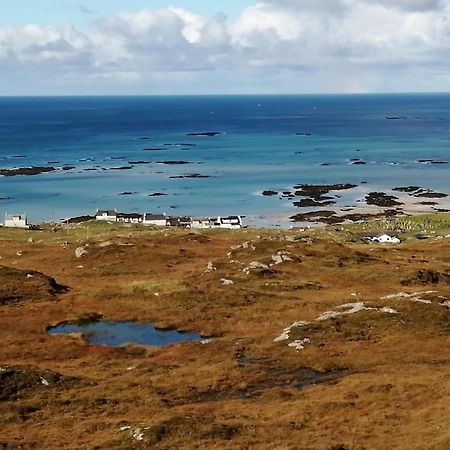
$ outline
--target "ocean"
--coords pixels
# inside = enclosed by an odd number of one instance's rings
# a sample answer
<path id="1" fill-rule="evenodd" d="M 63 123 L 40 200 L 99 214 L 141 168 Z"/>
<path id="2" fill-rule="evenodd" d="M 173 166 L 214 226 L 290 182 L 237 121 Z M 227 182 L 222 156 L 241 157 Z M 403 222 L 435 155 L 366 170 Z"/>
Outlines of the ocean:
<path id="1" fill-rule="evenodd" d="M 387 191 L 397 186 L 416 185 L 450 194 L 449 160 L 450 138 L 450 94 L 401 94 L 392 95 L 187 96 L 97 97 L 0 97 L 0 169 L 31 167 L 55 167 L 56 171 L 34 175 L 0 176 L 0 218 L 5 213 L 25 212 L 33 223 L 95 213 L 96 209 L 116 209 L 123 212 L 150 212 L 171 215 L 244 215 L 248 224 L 289 227 L 289 216 L 300 212 L 291 199 L 280 195 L 299 184 L 355 183 L 359 188 L 339 193 L 342 207 L 358 204 L 368 191 Z M 266 189 L 278 193 L 270 196 L 261 195 Z"/>

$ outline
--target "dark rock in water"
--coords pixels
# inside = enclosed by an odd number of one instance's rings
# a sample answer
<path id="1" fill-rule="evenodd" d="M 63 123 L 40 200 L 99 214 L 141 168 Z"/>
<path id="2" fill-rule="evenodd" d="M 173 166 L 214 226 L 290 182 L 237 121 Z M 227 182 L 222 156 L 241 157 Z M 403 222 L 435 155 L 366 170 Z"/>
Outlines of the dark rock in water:
<path id="1" fill-rule="evenodd" d="M 168 194 L 157 192 L 153 193 L 152 193 L 147 196 L 151 197 L 165 196 Z"/>
<path id="2" fill-rule="evenodd" d="M 188 161 L 178 160 L 170 160 L 166 161 L 160 161 L 156 162 L 159 164 L 172 165 L 181 165 L 190 164 L 192 163 Z"/>
<path id="3" fill-rule="evenodd" d="M 164 149 L 160 148 L 154 147 L 156 148 L 144 148 L 143 151 L 160 151 Z"/>
<path id="4" fill-rule="evenodd" d="M 442 193 L 431 191 L 424 191 L 426 192 L 421 192 L 413 195 L 416 197 L 425 198 L 443 198 L 448 197 L 448 195 L 444 193 Z"/>
<path id="5" fill-rule="evenodd" d="M 270 190 L 266 190 L 262 192 L 262 195 L 265 196 L 273 196 L 278 195 L 278 192 Z"/>
<path id="6" fill-rule="evenodd" d="M 356 187 L 356 185 L 350 184 L 343 184 L 321 185 L 314 185 L 303 184 L 294 186 L 294 189 L 297 189 L 295 193 L 296 196 L 309 197 L 317 201 L 322 201 L 334 199 L 331 197 L 327 197 L 323 196 L 331 191 L 347 190 Z"/>
<path id="7" fill-rule="evenodd" d="M 187 174 L 176 176 L 170 176 L 169 178 L 175 179 L 194 178 L 210 178 L 210 176 L 208 175 L 204 175 L 197 173 L 189 173 L 191 174 Z"/>
<path id="8" fill-rule="evenodd" d="M 148 140 L 151 138 L 147 137 L 142 137 L 139 139 L 144 140 Z"/>
<path id="9" fill-rule="evenodd" d="M 12 198 L 8 197 L 0 197 L 0 200 L 9 200 Z"/>
<path id="10" fill-rule="evenodd" d="M 292 203 L 297 207 L 314 207 L 329 206 L 336 203 L 334 200 L 322 201 L 324 202 L 317 201 L 313 199 L 308 198 Z"/>
<path id="11" fill-rule="evenodd" d="M 367 162 L 358 159 L 357 160 L 353 160 L 351 163 L 351 165 L 365 165 L 366 163 Z"/>
<path id="12" fill-rule="evenodd" d="M 184 178 L 211 178 L 209 177 L 211 176 L 202 174 L 194 173 L 190 173 L 192 174 L 188 174 L 184 175 Z"/>
<path id="13" fill-rule="evenodd" d="M 222 134 L 221 132 L 211 131 L 207 132 L 197 132 L 189 133 L 186 135 L 191 136 L 205 136 L 212 137 L 217 136 Z"/>
<path id="14" fill-rule="evenodd" d="M 294 134 L 297 136 L 311 136 L 311 133 L 307 132 L 298 132 Z"/>
<path id="15" fill-rule="evenodd" d="M 129 170 L 133 168 L 133 166 L 121 166 L 119 167 L 112 167 L 107 170 Z"/>
<path id="16" fill-rule="evenodd" d="M 294 186 L 294 189 L 298 189 L 302 191 L 307 195 L 304 196 L 314 196 L 318 194 L 322 194 L 327 193 L 331 191 L 348 190 L 353 188 L 358 185 L 348 183 L 344 184 L 340 183 L 341 184 L 320 185 L 316 185 L 302 184 Z"/>
<path id="17" fill-rule="evenodd" d="M 397 201 L 398 199 L 397 197 L 388 195 L 382 192 L 370 192 L 365 198 L 367 205 L 373 205 L 381 207 L 391 207 L 396 206 L 404 204 Z"/>
<path id="18" fill-rule="evenodd" d="M 422 189 L 420 186 L 409 186 L 405 187 L 395 187 L 391 190 L 395 191 L 408 193 L 412 193 Z"/>
<path id="19" fill-rule="evenodd" d="M 47 164 L 59 164 L 59 161 L 48 161 Z"/>
<path id="20" fill-rule="evenodd" d="M 63 166 L 61 169 L 64 171 L 72 170 L 76 168 L 75 166 L 65 165 L 67 166 Z"/>
<path id="21" fill-rule="evenodd" d="M 124 192 L 117 194 L 121 196 L 128 195 L 134 195 L 139 193 L 137 192 L 126 191 Z"/>
<path id="22" fill-rule="evenodd" d="M 149 164 L 152 162 L 150 161 L 139 160 L 137 161 L 129 161 L 128 164 L 133 165 L 145 164 Z"/>
<path id="23" fill-rule="evenodd" d="M 443 161 L 428 159 L 421 159 L 417 160 L 418 163 L 429 164 L 448 164 L 448 162 L 447 161 Z"/>
<path id="24" fill-rule="evenodd" d="M 409 118 L 406 116 L 386 116 L 385 119 L 388 120 L 406 120 Z"/>
<path id="25" fill-rule="evenodd" d="M 37 175 L 43 173 L 53 172 L 57 170 L 56 168 L 51 166 L 47 167 L 34 166 L 32 167 L 26 167 L 10 169 L 0 169 L 0 176 L 11 176 L 26 175 L 28 176 L 33 175 Z"/>
<path id="26" fill-rule="evenodd" d="M 330 166 L 330 163 L 321 163 L 320 166 Z"/>

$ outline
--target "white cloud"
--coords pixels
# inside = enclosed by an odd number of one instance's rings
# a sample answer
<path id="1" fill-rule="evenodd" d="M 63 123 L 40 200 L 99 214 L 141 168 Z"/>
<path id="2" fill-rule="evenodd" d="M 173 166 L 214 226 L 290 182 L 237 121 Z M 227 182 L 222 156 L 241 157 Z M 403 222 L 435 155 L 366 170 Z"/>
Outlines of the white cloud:
<path id="1" fill-rule="evenodd" d="M 249 89 L 250 78 L 254 77 L 253 91 L 257 89 L 279 91 L 362 91 L 400 89 L 450 89 L 450 62 L 446 62 L 450 49 L 450 9 L 443 0 L 282 0 L 266 0 L 245 9 L 236 21 L 231 22 L 222 14 L 207 18 L 177 7 L 112 15 L 97 20 L 89 31 L 81 32 L 70 26 L 50 27 L 31 25 L 20 27 L 0 25 L 0 67 L 3 73 L 16 73 L 50 89 L 55 83 L 63 89 L 84 91 L 88 85 L 93 90 L 106 82 L 113 92 L 146 89 L 152 92 L 178 92 L 181 87 L 198 92 L 219 88 L 225 79 L 228 89 L 239 91 Z M 5 77 L 7 84 L 14 84 L 14 77 Z M 5 89 L 5 80 L 0 87 Z"/>
<path id="2" fill-rule="evenodd" d="M 394 8 L 407 11 L 434 11 L 439 10 L 444 8 L 447 0 L 363 0 L 370 4 L 377 3 L 384 6 L 388 8 Z"/>

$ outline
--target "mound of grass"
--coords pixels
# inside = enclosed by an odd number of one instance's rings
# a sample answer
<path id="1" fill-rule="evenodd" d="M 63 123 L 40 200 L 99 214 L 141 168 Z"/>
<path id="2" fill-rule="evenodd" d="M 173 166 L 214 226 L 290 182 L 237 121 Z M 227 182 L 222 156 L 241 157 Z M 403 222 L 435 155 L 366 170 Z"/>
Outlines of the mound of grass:
<path id="1" fill-rule="evenodd" d="M 179 281 L 171 279 L 156 279 L 152 280 L 138 280 L 128 283 L 124 285 L 123 290 L 128 294 L 142 294 L 146 295 L 150 294 L 154 294 L 171 293 L 180 291 L 184 289 L 184 287 Z"/>

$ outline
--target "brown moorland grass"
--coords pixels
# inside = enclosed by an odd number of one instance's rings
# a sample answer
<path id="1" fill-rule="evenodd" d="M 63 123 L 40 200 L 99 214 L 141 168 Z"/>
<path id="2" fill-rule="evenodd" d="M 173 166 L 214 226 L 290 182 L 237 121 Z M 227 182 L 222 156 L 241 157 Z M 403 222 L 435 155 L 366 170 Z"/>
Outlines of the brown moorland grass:
<path id="1" fill-rule="evenodd" d="M 449 309 L 450 240 L 412 241 L 393 246 L 363 244 L 345 231 L 296 233 L 265 230 L 243 230 L 235 232 L 146 229 L 94 223 L 66 229 L 36 231 L 0 230 L 0 431 L 0 448 L 69 449 L 103 448 L 202 449 L 427 449 L 442 450 L 450 448 L 450 371 Z M 137 320 L 168 328 L 200 332 L 208 341 L 177 344 L 161 348 L 131 345 L 114 348 L 87 344 L 81 335 L 48 336 L 47 326 L 87 317 L 91 314 L 114 320 Z M 347 303 L 362 303 L 366 310 L 317 320 L 324 312 L 348 312 Z M 297 320 L 310 322 L 290 329 L 288 340 L 274 340 Z M 287 344 L 307 338 L 304 349 L 298 351 Z M 74 254 L 79 246 L 88 252 L 79 259 Z M 280 253 L 286 258 L 275 265 Z"/>

